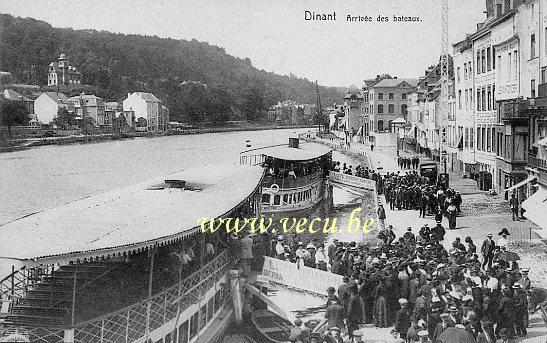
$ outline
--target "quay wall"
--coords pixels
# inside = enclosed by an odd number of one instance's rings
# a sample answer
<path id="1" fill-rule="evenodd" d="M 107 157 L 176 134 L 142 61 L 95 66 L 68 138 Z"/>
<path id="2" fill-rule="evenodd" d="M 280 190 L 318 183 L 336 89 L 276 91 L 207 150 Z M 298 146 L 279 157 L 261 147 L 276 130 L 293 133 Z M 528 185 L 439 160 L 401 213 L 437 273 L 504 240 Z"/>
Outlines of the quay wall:
<path id="1" fill-rule="evenodd" d="M 177 130 L 172 130 L 162 133 L 140 132 L 118 133 L 97 134 L 83 135 L 71 135 L 37 138 L 3 140 L 0 136 L 0 152 L 9 152 L 27 149 L 38 146 L 51 145 L 66 145 L 78 143 L 80 144 L 101 142 L 102 141 L 131 139 L 138 137 L 153 137 L 179 135 L 189 135 L 211 133 L 236 132 L 241 131 L 260 131 L 269 130 L 292 129 L 310 128 L 310 125 L 300 125 L 288 126 L 268 125 L 270 126 L 248 127 L 213 127 Z"/>
<path id="2" fill-rule="evenodd" d="M 339 141 L 332 141 L 313 136 L 310 134 L 301 134 L 300 139 L 310 142 L 314 142 L 326 145 L 337 151 L 356 159 L 361 163 L 365 163 L 369 169 L 374 169 L 372 165 L 370 157 L 366 151 L 361 148 L 348 146 Z M 373 226 L 373 228 L 368 234 L 364 236 L 364 243 L 373 244 L 378 241 L 377 236 L 380 226 L 377 215 L 379 206 L 382 202 L 375 185 L 371 191 L 373 195 L 374 210 L 373 217 L 377 224 Z M 366 193 L 363 197 L 367 197 Z"/>

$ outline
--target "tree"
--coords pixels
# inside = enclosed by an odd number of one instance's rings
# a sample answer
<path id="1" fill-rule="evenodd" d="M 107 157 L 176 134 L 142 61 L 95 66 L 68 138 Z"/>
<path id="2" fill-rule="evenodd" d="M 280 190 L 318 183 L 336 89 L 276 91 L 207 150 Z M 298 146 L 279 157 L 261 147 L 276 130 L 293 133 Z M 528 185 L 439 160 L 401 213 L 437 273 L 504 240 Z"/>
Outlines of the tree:
<path id="1" fill-rule="evenodd" d="M 260 115 L 264 109 L 264 102 L 262 96 L 262 92 L 256 87 L 251 87 L 244 92 L 242 106 L 241 104 L 241 109 L 244 115 L 247 120 L 254 121 L 260 118 Z"/>
<path id="2" fill-rule="evenodd" d="M 30 119 L 29 115 L 29 111 L 24 102 L 6 100 L 1 102 L 0 107 L 0 121 L 1 125 L 7 126 L 9 135 L 11 138 L 11 127 L 15 125 L 27 125 Z"/>
<path id="3" fill-rule="evenodd" d="M 74 112 L 70 112 L 64 107 L 60 107 L 58 110 L 56 119 L 54 117 L 53 123 L 57 126 L 65 130 L 68 126 L 77 124 L 76 123 L 76 119 L 75 121 L 76 116 Z"/>
<path id="4" fill-rule="evenodd" d="M 224 124 L 228 120 L 229 120 L 232 114 L 232 100 L 230 94 L 224 90 L 220 87 L 208 87 L 207 91 L 207 95 L 209 107 L 208 112 L 208 121 L 220 125 Z"/>

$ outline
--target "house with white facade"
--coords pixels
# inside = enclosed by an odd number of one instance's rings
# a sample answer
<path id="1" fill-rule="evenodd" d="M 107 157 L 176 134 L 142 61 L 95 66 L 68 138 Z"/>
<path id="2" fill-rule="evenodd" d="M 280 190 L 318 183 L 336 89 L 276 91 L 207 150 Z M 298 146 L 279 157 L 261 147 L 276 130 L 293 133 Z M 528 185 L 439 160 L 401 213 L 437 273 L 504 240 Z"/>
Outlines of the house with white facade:
<path id="1" fill-rule="evenodd" d="M 44 124 L 51 124 L 53 120 L 57 117 L 58 111 L 61 108 L 67 108 L 67 110 L 71 111 L 75 110 L 73 104 L 69 102 L 67 97 L 62 93 L 49 92 L 45 92 L 40 95 L 34 102 L 34 108 L 36 117 L 39 123 Z"/>
<path id="2" fill-rule="evenodd" d="M 139 92 L 129 93 L 127 97 L 123 102 L 123 111 L 133 111 L 137 122 L 142 122 L 142 117 L 146 122 L 146 127 L 148 132 L 158 132 L 165 131 L 167 122 L 165 122 L 164 117 L 165 111 L 162 110 L 162 102 L 155 96 L 152 93 Z"/>
<path id="3" fill-rule="evenodd" d="M 459 168 L 463 174 L 469 175 L 475 172 L 475 166 L 476 164 L 474 146 L 475 114 L 475 96 L 473 78 L 474 80 L 474 65 L 472 41 L 468 38 L 454 45 L 453 55 L 455 72 L 456 124 L 457 158 L 460 164 Z"/>

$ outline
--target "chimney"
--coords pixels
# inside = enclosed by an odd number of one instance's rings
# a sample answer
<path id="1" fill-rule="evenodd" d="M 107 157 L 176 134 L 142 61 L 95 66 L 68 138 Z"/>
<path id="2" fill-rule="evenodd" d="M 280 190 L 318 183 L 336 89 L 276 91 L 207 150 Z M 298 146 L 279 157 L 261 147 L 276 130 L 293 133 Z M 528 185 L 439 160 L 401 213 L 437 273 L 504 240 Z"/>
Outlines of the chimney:
<path id="1" fill-rule="evenodd" d="M 131 93 L 127 93 L 128 99 L 130 97 Z"/>
<path id="2" fill-rule="evenodd" d="M 486 4 L 486 10 L 487 18 L 491 18 L 494 17 L 494 0 L 485 0 Z"/>

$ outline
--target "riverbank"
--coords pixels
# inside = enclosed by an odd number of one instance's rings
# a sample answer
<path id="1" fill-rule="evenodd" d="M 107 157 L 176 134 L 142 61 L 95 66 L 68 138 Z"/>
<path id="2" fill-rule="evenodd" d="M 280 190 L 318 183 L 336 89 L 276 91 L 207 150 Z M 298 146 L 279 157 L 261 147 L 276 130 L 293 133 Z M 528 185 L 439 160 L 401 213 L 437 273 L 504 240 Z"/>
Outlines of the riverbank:
<path id="1" fill-rule="evenodd" d="M 95 143 L 104 141 L 121 140 L 131 139 L 141 137 L 155 137 L 179 135 L 191 135 L 211 133 L 237 132 L 244 131 L 258 131 L 284 129 L 293 129 L 312 128 L 308 125 L 283 126 L 273 125 L 259 126 L 254 127 L 250 126 L 242 127 L 208 127 L 191 129 L 175 130 L 171 130 L 167 132 L 157 133 L 141 132 L 121 133 L 103 134 L 81 135 L 60 136 L 52 137 L 7 140 L 3 142 L 4 146 L 0 146 L 0 153 L 17 151 L 29 149 L 35 147 L 49 145 L 63 145 L 78 144 Z"/>

